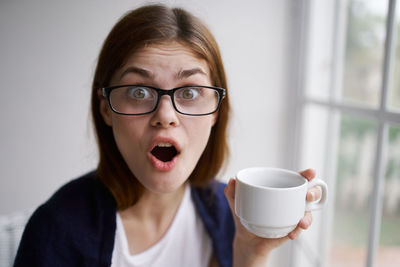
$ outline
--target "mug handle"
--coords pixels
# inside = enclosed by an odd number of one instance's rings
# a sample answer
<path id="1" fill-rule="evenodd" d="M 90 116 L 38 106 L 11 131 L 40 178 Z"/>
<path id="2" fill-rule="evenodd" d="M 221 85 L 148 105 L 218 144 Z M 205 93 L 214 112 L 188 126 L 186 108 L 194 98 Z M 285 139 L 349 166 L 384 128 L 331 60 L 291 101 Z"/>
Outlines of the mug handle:
<path id="1" fill-rule="evenodd" d="M 309 189 L 313 187 L 318 186 L 321 188 L 321 198 L 318 200 L 311 202 L 306 202 L 306 206 L 305 210 L 308 211 L 310 211 L 322 209 L 322 207 L 326 204 L 328 195 L 328 191 L 327 184 L 323 181 L 320 179 L 313 179 L 312 181 L 308 183 L 307 189 Z"/>

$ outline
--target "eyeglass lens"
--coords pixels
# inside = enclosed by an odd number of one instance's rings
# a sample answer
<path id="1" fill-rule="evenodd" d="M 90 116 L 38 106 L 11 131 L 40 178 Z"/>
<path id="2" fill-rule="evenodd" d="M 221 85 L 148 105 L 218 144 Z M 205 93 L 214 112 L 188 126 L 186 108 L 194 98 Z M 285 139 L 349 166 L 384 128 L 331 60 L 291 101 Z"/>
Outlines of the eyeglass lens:
<path id="1" fill-rule="evenodd" d="M 158 93 L 155 89 L 143 86 L 128 86 L 116 88 L 110 92 L 110 102 L 113 109 L 119 113 L 128 114 L 139 114 L 151 112 L 155 109 L 158 101 Z M 219 95 L 217 90 L 211 88 L 201 87 L 182 87 L 182 88 L 175 90 L 172 101 L 174 101 L 175 107 L 178 111 L 182 113 L 196 115 L 212 113 L 218 108 L 219 100 Z"/>

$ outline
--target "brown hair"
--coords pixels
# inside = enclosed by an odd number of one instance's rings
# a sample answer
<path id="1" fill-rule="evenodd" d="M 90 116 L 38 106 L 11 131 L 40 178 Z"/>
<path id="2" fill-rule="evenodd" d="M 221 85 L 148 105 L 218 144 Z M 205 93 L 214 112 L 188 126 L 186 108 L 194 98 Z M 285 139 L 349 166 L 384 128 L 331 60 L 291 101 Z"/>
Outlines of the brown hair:
<path id="1" fill-rule="evenodd" d="M 212 85 L 227 89 L 226 77 L 218 46 L 212 34 L 200 20 L 181 8 L 169 8 L 162 5 L 147 5 L 129 12 L 118 21 L 107 37 L 100 52 L 92 86 L 91 108 L 99 150 L 100 159 L 97 171 L 100 179 L 111 192 L 116 201 L 118 209 L 124 209 L 135 204 L 143 192 L 143 187 L 133 175 L 120 153 L 114 139 L 111 127 L 106 125 L 100 113 L 99 104 L 98 89 L 110 85 L 111 78 L 114 74 L 134 52 L 146 45 L 176 41 L 188 47 L 196 54 L 207 61 L 210 70 Z M 218 119 L 213 127 L 206 147 L 189 179 L 193 186 L 204 186 L 215 177 L 223 166 L 228 153 L 226 133 L 229 115 L 229 94 L 227 94 L 218 112 Z"/>

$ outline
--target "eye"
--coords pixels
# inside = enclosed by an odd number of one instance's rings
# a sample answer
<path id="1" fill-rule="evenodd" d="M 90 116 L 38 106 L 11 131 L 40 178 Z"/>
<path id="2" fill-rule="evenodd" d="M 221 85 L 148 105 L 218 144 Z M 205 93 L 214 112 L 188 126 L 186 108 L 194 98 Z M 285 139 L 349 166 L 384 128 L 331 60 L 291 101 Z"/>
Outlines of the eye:
<path id="1" fill-rule="evenodd" d="M 192 100 L 198 97 L 200 93 L 200 88 L 194 88 L 188 87 L 190 88 L 184 88 L 180 90 L 179 97 L 186 100 Z"/>
<path id="2" fill-rule="evenodd" d="M 141 87 L 129 87 L 127 91 L 127 93 L 129 96 L 139 100 L 142 99 L 147 99 L 152 97 L 152 96 L 151 92 L 149 88 Z"/>

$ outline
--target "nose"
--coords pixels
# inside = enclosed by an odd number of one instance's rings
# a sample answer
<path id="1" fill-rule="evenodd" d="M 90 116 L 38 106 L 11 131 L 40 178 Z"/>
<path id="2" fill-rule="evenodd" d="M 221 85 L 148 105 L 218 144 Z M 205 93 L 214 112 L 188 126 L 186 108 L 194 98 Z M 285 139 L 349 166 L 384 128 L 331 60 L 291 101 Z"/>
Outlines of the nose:
<path id="1" fill-rule="evenodd" d="M 171 97 L 167 95 L 165 95 L 161 97 L 161 98 L 157 108 L 153 114 L 152 118 L 151 119 L 151 125 L 155 127 L 167 128 L 177 126 L 179 125 L 179 122 L 178 115 L 175 109 L 174 109 Z"/>

